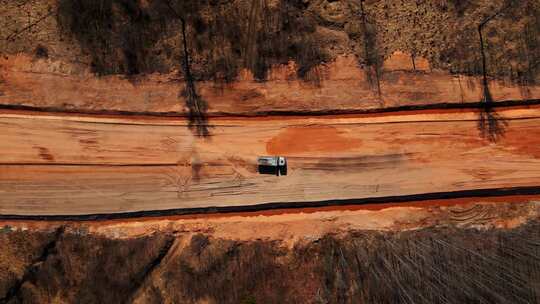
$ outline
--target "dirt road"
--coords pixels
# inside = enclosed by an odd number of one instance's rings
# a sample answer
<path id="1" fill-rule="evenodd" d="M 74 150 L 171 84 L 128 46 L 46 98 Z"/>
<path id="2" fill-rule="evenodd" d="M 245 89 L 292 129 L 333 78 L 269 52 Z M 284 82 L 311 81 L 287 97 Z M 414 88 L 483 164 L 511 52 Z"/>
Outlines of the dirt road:
<path id="1" fill-rule="evenodd" d="M 497 188 L 532 187 L 540 184 L 540 106 L 501 108 L 498 113 L 506 122 L 504 137 L 495 144 L 481 138 L 477 128 L 478 113 L 474 110 L 437 110 L 380 114 L 304 117 L 215 118 L 209 120 L 211 136 L 205 138 L 195 137 L 184 119 L 168 117 L 73 115 L 4 110 L 0 115 L 0 214 L 34 215 L 111 213 L 161 209 L 237 206 L 285 202 L 307 202 L 341 199 L 356 199 Z M 288 157 L 288 175 L 279 177 L 257 174 L 256 158 L 261 155 L 282 155 Z"/>

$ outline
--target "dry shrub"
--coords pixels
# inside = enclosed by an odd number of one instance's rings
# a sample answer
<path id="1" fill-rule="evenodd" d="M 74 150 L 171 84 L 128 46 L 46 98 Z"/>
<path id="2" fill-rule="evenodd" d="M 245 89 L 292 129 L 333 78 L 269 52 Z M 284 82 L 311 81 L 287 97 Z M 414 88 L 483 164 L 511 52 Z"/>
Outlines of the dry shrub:
<path id="1" fill-rule="evenodd" d="M 243 242 L 213 238 L 203 234 L 194 235 L 185 247 L 171 251 L 172 238 L 165 234 L 129 240 L 114 240 L 71 234 L 60 236 L 43 261 L 35 266 L 12 302 L 50 302 L 54 300 L 87 303 L 109 303 L 130 302 L 135 292 L 142 292 L 147 302 L 197 303 L 201 301 L 216 303 L 537 303 L 540 299 L 540 222 L 536 220 L 517 228 L 508 230 L 492 229 L 481 230 L 447 227 L 398 232 L 357 231 L 338 236 L 329 235 L 315 241 L 297 243 L 291 250 L 276 242 L 257 240 Z"/>
<path id="2" fill-rule="evenodd" d="M 212 79 L 218 83 L 227 83 L 233 81 L 241 68 L 249 68 L 258 80 L 266 80 L 268 71 L 273 65 L 285 63 L 294 59 L 298 65 L 298 75 L 302 78 L 312 69 L 329 58 L 317 41 L 315 35 L 316 19 L 305 8 L 301 1 L 282 0 L 276 5 L 268 5 L 267 1 L 259 0 L 242 3 L 232 1 L 218 2 L 214 1 L 162 0 L 149 1 L 147 6 L 136 0 L 60 0 L 58 7 L 58 21 L 62 33 L 75 39 L 90 57 L 93 71 L 99 75 L 114 74 L 123 74 L 130 75 L 160 71 L 182 66 L 183 43 L 179 37 L 180 26 L 178 18 L 170 8 L 180 12 L 186 23 L 187 45 L 189 50 L 194 79 Z"/>
<path id="3" fill-rule="evenodd" d="M 3 299 L 11 288 L 16 285 L 18 281 L 22 279 L 26 270 L 32 263 L 38 259 L 43 248 L 51 241 L 53 234 L 44 232 L 34 232 L 12 231 L 7 227 L 5 228 L 0 228 L 0 299 Z"/>
<path id="4" fill-rule="evenodd" d="M 285 254 L 276 244 L 262 241 L 243 243 L 232 241 L 210 239 L 203 235 L 195 235 L 192 239 L 189 246 L 168 265 L 164 275 L 166 282 L 166 290 L 161 291 L 175 302 L 189 303 L 211 298 L 218 303 L 239 303 L 253 300 L 257 303 L 285 303 L 290 296 L 284 278 L 287 274 L 286 268 L 278 260 Z"/>
<path id="5" fill-rule="evenodd" d="M 19 293 L 15 295 L 13 301 L 18 302 L 46 303 L 58 298 L 71 303 L 119 303 L 130 297 L 136 287 L 147 273 L 147 269 L 159 255 L 160 249 L 168 242 L 165 237 L 160 236 L 126 240 L 117 240 L 77 235 L 69 233 L 61 236 L 45 258 L 43 262 L 36 266 L 34 270 L 23 285 Z"/>

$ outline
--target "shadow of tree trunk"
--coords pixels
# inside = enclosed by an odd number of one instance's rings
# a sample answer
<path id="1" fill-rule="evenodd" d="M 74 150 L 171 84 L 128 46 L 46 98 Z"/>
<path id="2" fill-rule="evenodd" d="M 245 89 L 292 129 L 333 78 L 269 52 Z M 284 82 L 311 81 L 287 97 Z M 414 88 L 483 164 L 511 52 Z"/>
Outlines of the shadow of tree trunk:
<path id="1" fill-rule="evenodd" d="M 183 58 L 182 67 L 186 85 L 184 90 L 179 94 L 185 97 L 186 105 L 188 108 L 189 128 L 193 131 L 196 136 L 202 137 L 206 137 L 210 136 L 208 121 L 206 113 L 208 108 L 206 101 L 198 94 L 194 77 L 191 70 L 190 55 L 187 44 L 186 29 L 186 16 L 179 14 L 169 0 L 165 1 L 170 9 L 181 23 L 181 29 L 183 49 Z"/>
<path id="2" fill-rule="evenodd" d="M 197 92 L 196 86 L 193 80 L 186 79 L 186 88 L 180 93 L 185 97 L 186 101 L 186 105 L 188 108 L 188 117 L 189 121 L 188 126 L 194 133 L 196 136 L 203 137 L 207 137 L 211 135 L 209 131 L 210 127 L 208 123 L 208 119 L 206 114 L 207 110 L 207 103 Z"/>
<path id="3" fill-rule="evenodd" d="M 497 12 L 483 20 L 478 27 L 478 31 L 480 43 L 480 48 L 482 64 L 482 71 L 483 75 L 482 82 L 483 97 L 480 103 L 480 111 L 477 126 L 481 136 L 491 142 L 496 142 L 503 137 L 508 123 L 504 118 L 497 114 L 493 106 L 493 99 L 489 87 L 487 68 L 487 61 L 485 52 L 485 48 L 482 29 L 490 22 L 513 4 L 513 0 L 507 0 Z"/>

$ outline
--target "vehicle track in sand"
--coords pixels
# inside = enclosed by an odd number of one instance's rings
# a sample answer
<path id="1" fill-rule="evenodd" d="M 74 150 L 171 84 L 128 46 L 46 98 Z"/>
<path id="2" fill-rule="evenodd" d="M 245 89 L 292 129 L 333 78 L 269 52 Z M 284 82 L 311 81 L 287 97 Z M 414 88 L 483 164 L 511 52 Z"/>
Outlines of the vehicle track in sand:
<path id="1" fill-rule="evenodd" d="M 383 113 L 319 116 L 255 117 L 216 117 L 209 120 L 212 135 L 204 139 L 193 135 L 182 118 L 114 115 L 65 114 L 3 109 L 0 113 L 0 215 L 34 216 L 112 214 L 136 216 L 143 214 L 176 211 L 168 214 L 184 214 L 186 210 L 196 212 L 229 211 L 260 211 L 265 208 L 280 208 L 379 203 L 413 201 L 425 195 L 425 199 L 463 198 L 479 191 L 475 196 L 490 196 L 506 190 L 505 195 L 536 195 L 540 186 L 540 137 L 534 135 L 540 132 L 540 107 L 536 105 L 500 107 L 496 110 L 507 125 L 504 138 L 494 144 L 480 137 L 477 128 L 478 111 L 474 109 L 433 109 Z M 255 163 L 258 155 L 278 154 L 288 157 L 289 174 L 284 177 L 257 175 Z"/>

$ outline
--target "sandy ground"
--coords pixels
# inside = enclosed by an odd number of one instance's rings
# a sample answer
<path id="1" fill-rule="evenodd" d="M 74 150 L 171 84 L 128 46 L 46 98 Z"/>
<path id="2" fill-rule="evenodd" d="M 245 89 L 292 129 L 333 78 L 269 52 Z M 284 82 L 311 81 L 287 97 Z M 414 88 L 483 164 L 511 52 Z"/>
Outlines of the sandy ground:
<path id="1" fill-rule="evenodd" d="M 293 246 L 299 242 L 313 242 L 328 234 L 339 235 L 361 230 L 398 231 L 420 229 L 430 227 L 455 227 L 485 229 L 497 228 L 502 229 L 512 229 L 532 220 L 538 220 L 540 213 L 540 197 L 520 197 L 462 199 L 458 200 L 440 200 L 417 203 L 413 202 L 400 205 L 354 206 L 343 206 L 336 208 L 311 208 L 249 213 L 223 214 L 165 217 L 82 222 L 62 221 L 24 221 L 2 220 L 0 226 L 13 231 L 52 231 L 64 225 L 71 233 L 99 235 L 109 238 L 130 238 L 146 236 L 158 232 L 186 235 L 202 233 L 218 238 L 241 241 L 260 240 L 278 240 L 288 246 Z"/>
<path id="2" fill-rule="evenodd" d="M 391 207 L 378 210 L 325 210 L 315 211 L 311 213 L 302 211 L 275 215 L 251 215 L 247 214 L 230 216 L 168 219 L 164 218 L 145 221 L 124 221 L 87 224 L 88 231 L 110 237 L 126 237 L 141 236 L 157 231 L 172 231 L 196 233 L 209 233 L 218 238 L 241 240 L 266 239 L 271 240 L 280 240 L 291 245 L 301 241 L 313 241 L 327 234 L 336 234 L 345 233 L 357 230 L 379 230 L 398 231 L 423 228 L 432 226 L 451 225 L 485 228 L 514 228 L 530 220 L 537 219 L 540 214 L 540 204 L 536 202 L 521 202 L 519 208 L 505 203 L 489 203 L 489 199 L 481 199 L 463 204 L 444 207 L 436 206 L 412 207 Z"/>
<path id="3" fill-rule="evenodd" d="M 181 119 L 113 116 L 70 116 L 5 110 L 0 116 L 1 131 L 0 138 L 0 213 L 31 215 L 108 213 L 179 208 L 250 205 L 275 202 L 308 202 L 324 200 L 396 196 L 438 192 L 515 187 L 536 186 L 540 183 L 539 133 L 539 107 L 521 108 L 502 108 L 498 114 L 505 119 L 505 137 L 495 144 L 480 137 L 477 128 L 478 113 L 469 110 L 431 111 L 377 115 L 357 115 L 314 117 L 278 117 L 245 119 L 217 118 L 209 120 L 211 137 L 197 138 Z M 258 175 L 256 168 L 257 155 L 287 155 L 289 167 L 288 176 Z"/>

